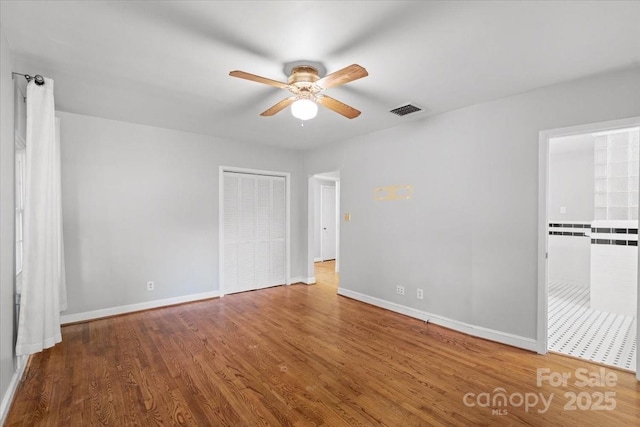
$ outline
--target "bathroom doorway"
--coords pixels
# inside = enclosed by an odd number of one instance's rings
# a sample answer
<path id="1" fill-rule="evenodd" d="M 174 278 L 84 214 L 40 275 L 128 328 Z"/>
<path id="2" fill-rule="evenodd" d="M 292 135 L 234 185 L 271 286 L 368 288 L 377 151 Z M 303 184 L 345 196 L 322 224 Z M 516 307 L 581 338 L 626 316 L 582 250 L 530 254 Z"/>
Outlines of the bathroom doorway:
<path id="1" fill-rule="evenodd" d="M 546 350 L 634 372 L 637 368 L 638 262 L 638 203 L 640 127 L 627 122 L 570 132 L 561 132 L 547 138 L 548 180 L 546 194 L 545 251 L 546 345 Z"/>

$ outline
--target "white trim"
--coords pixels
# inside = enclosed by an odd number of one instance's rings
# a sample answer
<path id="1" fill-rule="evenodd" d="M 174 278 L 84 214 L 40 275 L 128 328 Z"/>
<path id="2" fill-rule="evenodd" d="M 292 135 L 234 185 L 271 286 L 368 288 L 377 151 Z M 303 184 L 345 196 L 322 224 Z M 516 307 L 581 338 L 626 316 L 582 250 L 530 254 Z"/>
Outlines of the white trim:
<path id="1" fill-rule="evenodd" d="M 336 192 L 336 250 L 335 267 L 334 269 L 337 274 L 340 270 L 340 232 L 341 218 L 340 211 L 341 213 L 340 206 L 340 193 L 341 189 L 340 185 L 340 181 L 341 180 L 337 179 L 335 184 Z"/>
<path id="2" fill-rule="evenodd" d="M 548 219 L 549 169 L 549 159 L 548 138 L 544 132 L 540 132 L 539 153 L 539 157 L 538 162 L 539 166 L 538 185 L 539 192 L 538 199 L 538 257 L 537 261 L 538 267 L 538 297 L 537 335 L 539 346 L 536 351 L 540 354 L 546 354 L 548 350 L 548 346 L 547 342 L 548 336 L 548 292 L 547 288 L 548 278 L 547 260 L 548 242 L 548 236 L 547 231 L 548 223 Z"/>
<path id="3" fill-rule="evenodd" d="M 320 242 L 320 256 L 321 262 L 325 262 L 325 258 L 323 252 L 325 239 L 323 234 L 323 188 L 328 187 L 324 185 L 320 185 L 319 204 L 319 211 L 318 209 L 319 216 L 320 234 L 319 232 Z"/>
<path id="4" fill-rule="evenodd" d="M 537 351 L 538 347 L 538 342 L 534 339 L 503 332 L 458 321 L 395 303 L 342 288 L 338 288 L 338 294 L 347 297 L 401 314 L 435 324 L 476 337 L 532 351 Z"/>
<path id="5" fill-rule="evenodd" d="M 15 286 L 16 294 L 19 295 L 21 294 L 22 288 L 22 269 L 20 272 L 16 273 L 16 279 Z"/>
<path id="6" fill-rule="evenodd" d="M 224 212 L 223 200 L 224 194 L 224 167 L 220 165 L 219 170 L 219 190 L 218 188 L 219 218 L 218 230 L 219 240 L 219 255 L 218 259 L 219 263 L 218 268 L 218 285 L 221 297 L 225 296 L 224 287 Z"/>
<path id="7" fill-rule="evenodd" d="M 307 195 L 307 272 L 310 280 L 315 273 L 315 268 L 314 263 L 323 261 L 322 258 L 316 258 L 312 255 L 315 253 L 315 237 L 314 230 L 315 204 L 314 179 L 317 179 L 335 182 L 336 194 L 336 258 L 335 271 L 340 272 L 340 244 L 341 210 L 340 183 L 341 177 L 327 176 L 319 173 L 308 176 Z M 322 253 L 322 244 L 320 246 Z M 339 174 L 339 170 L 335 172 Z M 321 194 L 319 198 L 321 201 Z"/>
<path id="8" fill-rule="evenodd" d="M 72 323 L 85 321 L 112 316 L 124 314 L 151 309 L 169 306 L 183 303 L 203 300 L 220 297 L 221 293 L 218 291 L 207 292 L 151 301 L 127 305 L 108 308 L 60 316 L 60 321 L 61 325 Z"/>
<path id="9" fill-rule="evenodd" d="M 310 284 L 314 284 L 315 282 L 315 277 L 296 276 L 291 278 L 291 284 L 297 283 L 301 283 L 309 285 Z"/>
<path id="10" fill-rule="evenodd" d="M 549 139 L 586 133 L 591 133 L 622 128 L 636 127 L 640 125 L 640 116 L 628 118 L 548 130 L 540 131 L 539 135 L 538 206 L 538 282 L 537 339 L 538 345 L 537 352 L 541 354 L 547 354 L 548 316 L 548 299 L 547 279 L 548 271 L 547 264 L 548 240 L 547 225 L 549 221 L 548 205 L 549 181 Z M 640 343 L 640 316 L 637 316 L 638 339 Z M 640 351 L 637 351 L 636 357 L 637 361 L 636 365 L 640 368 Z M 640 369 L 636 368 L 636 378 L 640 381 Z M 640 315 L 640 292 L 638 292 L 638 310 Z M 639 269 L 640 267 L 640 250 L 639 252 Z M 640 287 L 640 273 L 639 275 L 639 289 Z"/>
<path id="11" fill-rule="evenodd" d="M 15 134 L 15 150 L 25 150 L 26 148 L 26 141 L 18 131 L 16 131 Z"/>
<path id="12" fill-rule="evenodd" d="M 241 173 L 245 174 L 281 177 L 285 178 L 285 219 L 286 223 L 285 228 L 285 284 L 289 285 L 292 283 L 290 275 L 291 265 L 291 245 L 290 241 L 291 231 L 290 232 L 291 224 L 290 200 L 291 188 L 291 174 L 288 172 L 284 172 L 225 166 L 219 165 L 219 191 L 218 195 L 219 209 L 219 223 L 218 227 L 219 241 L 219 257 L 218 280 L 221 297 L 225 295 L 224 290 L 224 256 L 224 224 L 223 220 L 224 206 L 224 172 Z"/>
<path id="13" fill-rule="evenodd" d="M 329 176 L 321 174 L 316 174 L 312 177 L 322 180 L 327 181 L 331 181 L 338 182 L 340 179 L 340 177 Z"/>
<path id="14" fill-rule="evenodd" d="M 290 274 L 291 276 L 290 260 L 291 262 L 291 244 L 290 246 L 291 226 L 290 198 L 291 190 L 290 188 L 291 184 L 291 177 L 290 173 L 285 173 L 282 175 L 285 179 L 286 192 L 285 196 L 286 206 L 285 205 L 286 213 L 286 230 L 285 253 L 285 263 L 286 273 L 285 271 L 287 282 L 286 280 L 286 285 L 292 284 Z"/>
<path id="15" fill-rule="evenodd" d="M 315 249 L 315 237 L 314 216 L 315 218 L 314 205 L 315 201 L 314 196 L 314 176 L 309 174 L 307 181 L 307 255 L 306 260 L 308 277 L 312 277 L 315 273 L 314 259 Z"/>
<path id="16" fill-rule="evenodd" d="M 10 381 L 6 391 L 0 403 L 0 425 L 4 425 L 5 420 L 12 402 L 15 396 L 15 394 L 25 372 L 27 355 L 17 356 L 17 367 Z"/>
<path id="17" fill-rule="evenodd" d="M 601 131 L 606 131 L 610 130 L 635 127 L 640 126 L 640 116 L 635 117 L 631 117 L 623 119 L 599 122 L 581 125 L 572 126 L 561 128 L 544 130 L 540 132 L 540 135 L 546 134 L 550 138 L 556 138 L 566 136 L 577 135 L 587 133 L 595 133 Z"/>

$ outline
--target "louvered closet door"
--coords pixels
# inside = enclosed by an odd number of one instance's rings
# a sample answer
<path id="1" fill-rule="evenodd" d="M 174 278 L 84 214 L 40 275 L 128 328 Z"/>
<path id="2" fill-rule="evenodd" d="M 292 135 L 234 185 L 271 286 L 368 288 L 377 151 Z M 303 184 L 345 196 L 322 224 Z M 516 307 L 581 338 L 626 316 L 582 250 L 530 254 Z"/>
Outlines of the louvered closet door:
<path id="1" fill-rule="evenodd" d="M 257 289 L 284 284 L 286 280 L 285 258 L 286 202 L 286 186 L 284 177 L 267 176 L 225 172 L 223 176 L 224 206 L 223 212 L 224 236 L 224 259 L 223 292 L 227 294 Z"/>

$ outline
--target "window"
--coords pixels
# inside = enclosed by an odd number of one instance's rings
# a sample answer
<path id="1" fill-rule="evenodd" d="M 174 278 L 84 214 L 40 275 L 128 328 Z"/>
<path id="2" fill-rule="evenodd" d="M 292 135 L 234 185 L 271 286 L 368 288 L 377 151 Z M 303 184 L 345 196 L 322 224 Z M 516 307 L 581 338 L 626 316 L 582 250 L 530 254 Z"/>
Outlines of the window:
<path id="1" fill-rule="evenodd" d="M 23 219 L 25 190 L 24 186 L 25 178 L 25 150 L 17 148 L 15 155 L 15 229 L 15 246 L 16 274 L 20 274 L 22 270 L 23 256 Z"/>

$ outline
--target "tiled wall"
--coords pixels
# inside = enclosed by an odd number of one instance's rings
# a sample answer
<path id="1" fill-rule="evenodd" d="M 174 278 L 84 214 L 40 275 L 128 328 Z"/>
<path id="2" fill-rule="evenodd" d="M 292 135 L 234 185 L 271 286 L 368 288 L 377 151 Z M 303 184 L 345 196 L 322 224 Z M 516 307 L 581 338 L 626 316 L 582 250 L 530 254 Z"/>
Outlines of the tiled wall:
<path id="1" fill-rule="evenodd" d="M 591 229 L 591 305 L 593 309 L 635 317 L 637 313 L 637 295 L 638 225 L 637 221 L 593 221 Z"/>
<path id="2" fill-rule="evenodd" d="M 549 252 L 548 265 L 548 282 L 560 282 L 588 288 L 590 286 L 591 276 L 590 266 L 591 262 L 591 247 L 589 235 L 591 224 L 587 222 L 565 221 L 561 223 L 549 223 L 549 229 L 548 248 Z"/>
<path id="3" fill-rule="evenodd" d="M 591 244 L 604 245 L 631 246 L 638 247 L 638 231 L 637 224 L 634 224 L 634 227 L 628 227 L 628 225 L 620 226 L 608 226 L 599 223 L 599 226 L 591 228 Z"/>
<path id="4" fill-rule="evenodd" d="M 561 282 L 590 288 L 591 308 L 602 311 L 636 317 L 637 313 L 637 271 L 638 225 L 637 221 L 603 221 L 590 222 L 558 222 L 549 224 L 548 233 L 549 263 L 548 268 L 549 282 Z"/>

